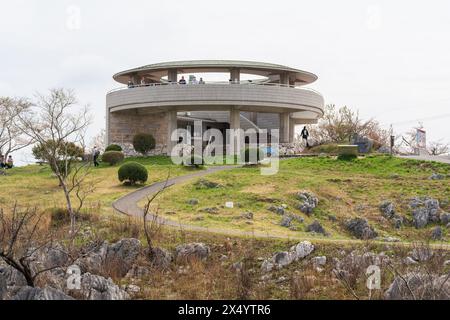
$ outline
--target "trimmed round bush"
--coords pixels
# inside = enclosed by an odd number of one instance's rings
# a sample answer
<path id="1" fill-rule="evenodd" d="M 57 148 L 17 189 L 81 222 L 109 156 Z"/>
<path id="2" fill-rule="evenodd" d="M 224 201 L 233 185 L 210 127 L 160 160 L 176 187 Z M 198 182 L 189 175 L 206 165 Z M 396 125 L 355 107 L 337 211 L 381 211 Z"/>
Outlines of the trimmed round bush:
<path id="1" fill-rule="evenodd" d="M 116 144 L 112 144 L 108 146 L 105 150 L 105 152 L 112 151 L 117 151 L 122 152 L 123 150 L 121 146 Z"/>
<path id="2" fill-rule="evenodd" d="M 247 147 L 241 151 L 241 161 L 242 161 L 246 164 L 256 164 L 260 161 L 264 159 L 264 153 L 262 149 L 261 148 L 251 147 Z M 250 159 L 250 157 L 255 157 L 256 155 L 256 159 Z"/>
<path id="3" fill-rule="evenodd" d="M 143 155 L 145 155 L 150 151 L 155 148 L 156 143 L 154 138 L 151 134 L 139 133 L 134 136 L 133 140 L 133 144 L 134 150 L 142 154 Z"/>
<path id="4" fill-rule="evenodd" d="M 145 183 L 147 181 L 148 177 L 148 170 L 142 165 L 138 163 L 134 162 L 129 162 L 124 164 L 119 168 L 118 173 L 118 178 L 120 182 L 125 182 L 131 184 L 141 183 Z"/>
<path id="5" fill-rule="evenodd" d="M 102 154 L 102 161 L 107 163 L 111 165 L 115 165 L 123 161 L 124 160 L 124 156 L 123 152 L 115 151 L 108 151 Z"/>

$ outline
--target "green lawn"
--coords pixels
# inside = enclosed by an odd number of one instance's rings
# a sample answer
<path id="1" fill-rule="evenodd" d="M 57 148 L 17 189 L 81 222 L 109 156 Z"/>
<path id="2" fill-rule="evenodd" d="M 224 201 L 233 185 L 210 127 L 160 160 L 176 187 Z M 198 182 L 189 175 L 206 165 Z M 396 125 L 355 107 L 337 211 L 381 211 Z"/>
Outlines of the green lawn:
<path id="1" fill-rule="evenodd" d="M 450 211 L 450 179 L 435 181 L 427 179 L 434 172 L 450 175 L 450 165 L 379 156 L 373 156 L 350 161 L 339 161 L 334 158 L 306 158 L 285 160 L 281 161 L 279 173 L 273 176 L 261 176 L 258 168 L 241 168 L 209 175 L 205 179 L 219 183 L 222 187 L 209 189 L 195 187 L 195 181 L 172 187 L 164 192 L 159 198 L 156 204 L 161 208 L 160 213 L 172 220 L 210 228 L 231 229 L 287 236 L 311 238 L 311 234 L 305 232 L 306 225 L 318 219 L 330 234 L 331 238 L 340 239 L 351 238 L 341 225 L 347 218 L 359 216 L 367 218 L 381 236 L 393 236 L 406 240 L 414 240 L 427 239 L 432 225 L 420 231 L 406 226 L 399 230 L 395 229 L 391 222 L 382 217 L 378 208 L 381 201 L 386 199 L 393 200 L 397 205 L 397 212 L 411 219 L 411 213 L 408 207 L 408 199 L 415 196 L 430 196 L 440 199 L 443 210 Z M 282 217 L 266 209 L 271 205 L 287 205 L 289 211 L 305 218 L 305 223 L 295 223 L 298 230 L 293 231 L 278 225 Z M 296 209 L 298 202 L 294 194 L 302 190 L 309 190 L 319 197 L 319 205 L 310 218 Z M 253 221 L 241 218 L 242 214 L 251 211 L 254 215 Z M 217 207 L 218 213 L 206 213 L 203 208 Z M 224 207 L 226 201 L 235 202 L 235 208 L 229 209 Z M 194 198 L 200 200 L 198 205 L 188 205 L 188 200 Z M 329 216 L 336 217 L 338 221 L 331 221 Z"/>
<path id="2" fill-rule="evenodd" d="M 50 169 L 47 165 L 32 165 L 24 167 L 20 167 L 9 170 L 7 176 L 0 176 L 1 183 L 3 192 L 0 193 L 0 206 L 11 206 L 16 200 L 20 206 L 37 206 L 41 208 L 63 207 L 64 203 L 63 194 L 58 184 L 57 178 L 53 175 Z M 120 165 L 110 166 L 103 162 L 98 168 L 92 168 L 92 173 L 89 179 L 95 183 L 95 193 L 88 197 L 87 207 L 91 207 L 100 208 L 102 213 L 112 212 L 111 205 L 113 201 L 141 186 L 125 186 L 120 183 L 117 176 L 117 172 Z M 165 179 L 170 171 L 170 176 L 175 176 L 189 173 L 190 169 L 188 168 L 173 165 L 169 157 L 160 156 L 156 157 L 137 157 L 127 158 L 124 162 L 131 161 L 135 161 L 144 165 L 149 170 L 149 178 L 146 184 L 151 184 Z"/>

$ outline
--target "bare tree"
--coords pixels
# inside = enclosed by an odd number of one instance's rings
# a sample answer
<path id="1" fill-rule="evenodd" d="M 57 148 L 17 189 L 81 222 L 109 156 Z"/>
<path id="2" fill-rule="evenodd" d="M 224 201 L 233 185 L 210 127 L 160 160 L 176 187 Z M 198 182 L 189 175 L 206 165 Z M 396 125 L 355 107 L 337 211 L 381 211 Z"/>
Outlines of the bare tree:
<path id="1" fill-rule="evenodd" d="M 153 241 L 156 236 L 161 230 L 162 225 L 159 214 L 159 207 L 155 210 L 154 214 L 150 212 L 153 201 L 168 187 L 168 183 L 170 176 L 170 169 L 164 184 L 153 196 L 148 198 L 145 206 L 144 207 L 143 216 L 144 232 L 146 239 L 148 247 L 149 257 L 151 261 L 154 257 L 154 250 Z"/>
<path id="2" fill-rule="evenodd" d="M 25 115 L 30 111 L 31 106 L 30 102 L 25 99 L 4 97 L 0 97 L 0 154 L 2 154 L 6 157 L 12 153 L 20 150 L 30 145 L 33 141 L 32 137 L 27 135 L 22 132 L 18 124 L 19 117 Z"/>
<path id="3" fill-rule="evenodd" d="M 349 141 L 352 136 L 356 134 L 360 136 L 364 136 L 373 140 L 378 146 L 385 145 L 389 145 L 389 141 L 391 133 L 389 130 L 383 129 L 377 121 L 373 119 L 365 120 L 361 119 L 358 111 L 354 111 L 346 106 L 337 109 L 335 105 L 326 105 L 324 116 L 319 121 L 317 125 L 312 127 L 310 131 L 310 135 L 315 144 L 334 143 L 340 143 Z"/>
<path id="4" fill-rule="evenodd" d="M 76 235 L 76 218 L 81 208 L 86 197 L 86 193 L 82 191 L 83 185 L 86 181 L 90 171 L 90 162 L 79 162 L 68 149 L 70 145 L 78 144 L 84 147 L 84 138 L 86 130 L 91 121 L 87 106 L 80 108 L 77 105 L 77 100 L 74 94 L 71 90 L 59 89 L 52 89 L 48 95 L 38 94 L 34 112 L 19 116 L 21 131 L 39 144 L 41 151 L 52 170 L 58 179 L 64 194 L 68 212 L 70 216 L 71 226 L 70 230 L 72 237 Z M 71 196 L 74 192 L 80 204 L 76 209 Z"/>
<path id="5" fill-rule="evenodd" d="M 20 209 L 16 202 L 8 214 L 0 207 L 0 259 L 23 275 L 26 281 L 28 286 L 35 287 L 37 278 L 44 273 L 60 268 L 65 268 L 73 264 L 77 259 L 85 257 L 99 248 L 104 241 L 95 238 L 88 246 L 81 248 L 77 248 L 69 246 L 65 247 L 56 242 L 57 238 L 54 232 L 43 227 L 45 212 L 39 212 L 37 208 L 30 208 Z M 49 250 L 56 252 L 65 258 L 58 261 L 47 259 Z"/>
<path id="6" fill-rule="evenodd" d="M 90 146 L 92 149 L 95 145 L 98 149 L 103 150 L 106 148 L 105 143 L 105 138 L 106 132 L 105 134 L 105 129 L 101 129 L 101 130 L 98 134 L 93 137 L 91 141 Z"/>
<path id="7" fill-rule="evenodd" d="M 60 266 L 45 267 L 36 271 L 30 264 L 32 256 L 38 251 L 46 247 L 51 247 L 53 242 L 53 235 L 47 232 L 43 234 L 39 232 L 39 228 L 43 215 L 42 213 L 38 213 L 36 208 L 30 209 L 21 212 L 15 204 L 10 215 L 5 214 L 3 209 L 0 209 L 0 258 L 23 275 L 26 280 L 28 286 L 34 287 L 36 278 L 41 274 L 59 267 Z"/>
<path id="8" fill-rule="evenodd" d="M 450 144 L 441 142 L 442 141 L 432 141 L 434 142 L 430 142 L 427 149 L 430 154 L 436 156 L 448 154 L 450 153 Z"/>

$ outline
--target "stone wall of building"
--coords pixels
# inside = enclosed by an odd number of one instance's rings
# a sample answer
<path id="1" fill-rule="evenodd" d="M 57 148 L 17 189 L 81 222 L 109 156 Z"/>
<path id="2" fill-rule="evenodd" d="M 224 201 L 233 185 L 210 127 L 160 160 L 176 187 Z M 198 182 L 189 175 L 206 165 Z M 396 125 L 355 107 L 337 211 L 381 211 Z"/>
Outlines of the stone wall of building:
<path id="1" fill-rule="evenodd" d="M 150 154 L 167 154 L 168 126 L 168 116 L 167 112 L 154 113 L 150 114 L 143 113 L 136 110 L 128 110 L 126 111 L 114 112 L 109 114 L 109 123 L 108 127 L 109 133 L 109 144 L 116 144 L 121 145 L 126 155 L 136 155 L 133 148 L 132 143 L 134 135 L 138 133 L 147 133 L 152 134 L 156 141 L 156 147 Z"/>

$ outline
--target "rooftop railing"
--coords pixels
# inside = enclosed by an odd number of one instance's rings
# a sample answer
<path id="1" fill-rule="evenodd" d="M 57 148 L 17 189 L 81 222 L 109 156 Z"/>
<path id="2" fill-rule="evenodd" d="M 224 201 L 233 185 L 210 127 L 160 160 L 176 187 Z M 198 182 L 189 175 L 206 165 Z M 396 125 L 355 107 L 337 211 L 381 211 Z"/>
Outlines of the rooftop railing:
<path id="1" fill-rule="evenodd" d="M 300 86 L 266 82 L 248 81 L 209 81 L 202 83 L 194 83 L 186 82 L 186 84 L 182 84 L 178 82 L 165 82 L 157 83 L 139 84 L 135 84 L 127 86 L 123 86 L 110 90 L 107 94 L 114 92 L 125 90 L 131 90 L 135 88 L 148 87 L 173 86 L 178 86 L 182 87 L 189 86 L 219 85 L 242 85 L 257 86 L 280 87 L 298 89 L 304 90 L 316 93 L 316 94 L 321 95 L 318 91 L 310 88 Z"/>

